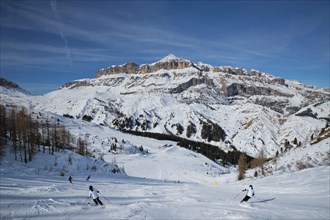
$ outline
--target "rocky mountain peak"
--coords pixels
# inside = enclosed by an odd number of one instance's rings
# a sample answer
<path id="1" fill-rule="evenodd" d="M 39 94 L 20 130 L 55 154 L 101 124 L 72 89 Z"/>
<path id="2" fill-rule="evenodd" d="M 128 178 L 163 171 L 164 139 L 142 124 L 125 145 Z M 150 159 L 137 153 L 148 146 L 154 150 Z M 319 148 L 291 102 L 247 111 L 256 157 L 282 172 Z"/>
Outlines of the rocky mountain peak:
<path id="1" fill-rule="evenodd" d="M 157 63 L 166 63 L 171 62 L 175 61 L 173 62 L 186 61 L 190 61 L 182 58 L 180 58 L 178 57 L 173 54 L 170 54 L 168 55 L 156 62 L 151 64 L 151 65 L 155 65 Z"/>
<path id="2" fill-rule="evenodd" d="M 123 65 L 117 66 L 114 65 L 105 69 L 101 69 L 96 73 L 96 77 L 99 77 L 103 75 L 118 74 L 122 73 L 133 74 L 143 74 L 150 73 L 158 71 L 162 69 L 168 70 L 175 69 L 183 69 L 192 66 L 192 62 L 189 60 L 185 60 L 187 59 L 180 58 L 172 54 L 170 54 L 159 60 L 159 61 L 149 64 L 145 64 L 139 65 L 131 61 Z"/>
<path id="3" fill-rule="evenodd" d="M 23 89 L 17 84 L 13 82 L 6 79 L 0 77 L 0 87 L 3 87 L 7 89 L 12 89 L 28 94 L 28 92 Z"/>

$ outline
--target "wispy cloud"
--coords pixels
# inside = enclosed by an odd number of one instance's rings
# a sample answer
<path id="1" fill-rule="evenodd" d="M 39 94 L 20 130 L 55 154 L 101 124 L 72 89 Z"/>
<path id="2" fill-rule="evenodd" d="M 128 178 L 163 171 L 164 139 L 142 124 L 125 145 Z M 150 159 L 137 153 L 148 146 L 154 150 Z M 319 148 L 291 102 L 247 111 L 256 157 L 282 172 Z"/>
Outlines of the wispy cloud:
<path id="1" fill-rule="evenodd" d="M 27 39 L 20 43 L 13 39 L 5 47 L 8 52 L 3 55 L 1 66 L 15 63 L 15 52 L 20 64 L 26 58 L 28 50 L 36 53 L 28 59 L 30 63 L 45 62 L 43 63 L 65 62 L 61 57 L 65 52 L 65 57 L 71 66 L 73 62 L 95 62 L 111 60 L 121 57 L 125 59 L 125 54 L 130 54 L 128 59 L 133 60 L 137 58 L 146 60 L 165 55 L 164 53 L 177 53 L 185 55 L 190 59 L 201 57 L 210 58 L 228 63 L 247 64 L 254 62 L 270 62 L 277 60 L 290 63 L 294 65 L 303 63 L 297 58 L 290 57 L 286 52 L 288 42 L 293 40 L 292 34 L 286 34 L 284 28 L 280 34 L 281 38 L 270 32 L 238 32 L 234 35 L 226 34 L 219 34 L 204 38 L 200 36 L 164 26 L 151 20 L 127 19 L 128 15 L 134 13 L 120 12 L 113 9 L 109 11 L 96 8 L 77 7 L 64 1 L 49 0 L 51 2 L 26 2 L 22 4 L 10 2 L 7 7 L 11 14 L 18 14 L 17 18 L 3 18 L 2 26 L 11 29 L 27 30 L 39 34 L 47 35 L 51 39 L 55 39 L 59 34 L 64 45 L 61 46 L 51 40 L 42 42 L 31 42 Z M 20 50 L 27 53 L 19 54 Z M 48 52 L 50 56 L 43 56 Z M 100 2 L 96 1 L 95 6 Z"/>
<path id="2" fill-rule="evenodd" d="M 72 65 L 71 52 L 69 47 L 68 46 L 68 41 L 65 33 L 63 24 L 60 20 L 60 18 L 57 12 L 57 1 L 55 0 L 50 0 L 51 7 L 54 13 L 59 24 L 59 30 L 61 37 L 64 41 L 66 50 L 66 55 L 69 61 L 70 65 Z"/>
<path id="3" fill-rule="evenodd" d="M 18 29 L 26 29 L 38 32 L 43 32 L 48 34 L 55 35 L 59 33 L 64 42 L 67 59 L 71 65 L 73 58 L 73 50 L 68 45 L 68 37 L 73 41 L 87 42 L 80 50 L 93 48 L 96 44 L 98 47 L 111 48 L 121 50 L 141 50 L 156 47 L 167 47 L 173 50 L 181 51 L 199 52 L 203 51 L 204 54 L 213 53 L 219 53 L 220 57 L 225 55 L 220 55 L 222 51 L 228 52 L 228 60 L 236 57 L 239 59 L 248 59 L 250 54 L 254 59 L 255 56 L 267 58 L 274 58 L 274 55 L 235 45 L 235 42 L 224 40 L 220 37 L 214 40 L 210 40 L 184 34 L 165 29 L 161 26 L 150 23 L 146 24 L 142 23 L 122 20 L 108 15 L 109 14 L 96 13 L 85 16 L 88 13 L 86 9 L 76 8 L 68 6 L 61 10 L 61 20 L 59 14 L 56 0 L 51 0 L 50 3 L 52 11 L 55 16 L 55 19 L 49 16 L 46 5 L 36 6 L 38 5 L 29 5 L 19 6 L 15 4 L 11 7 L 12 13 L 20 14 L 23 20 L 25 17 L 29 23 L 15 22 L 5 22 L 5 26 Z M 91 57 L 97 58 L 97 54 L 91 54 Z M 75 56 L 77 56 L 84 53 L 76 53 Z M 49 51 L 56 50 L 54 48 Z"/>

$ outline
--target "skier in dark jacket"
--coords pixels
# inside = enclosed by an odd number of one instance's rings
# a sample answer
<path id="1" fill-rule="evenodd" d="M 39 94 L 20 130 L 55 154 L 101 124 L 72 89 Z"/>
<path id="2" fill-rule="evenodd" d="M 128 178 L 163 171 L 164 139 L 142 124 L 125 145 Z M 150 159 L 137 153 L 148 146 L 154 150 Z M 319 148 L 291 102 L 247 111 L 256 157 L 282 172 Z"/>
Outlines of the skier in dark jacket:
<path id="1" fill-rule="evenodd" d="M 241 190 L 244 191 L 248 191 L 245 197 L 243 199 L 241 202 L 242 203 L 243 202 L 247 202 L 251 197 L 255 195 L 254 190 L 252 185 L 250 185 L 248 190 L 247 189 Z"/>
<path id="2" fill-rule="evenodd" d="M 92 187 L 94 186 L 89 186 L 89 191 L 90 189 L 89 193 L 89 197 L 92 198 L 96 205 L 102 205 L 104 204 L 100 201 L 98 193 L 100 192 L 96 189 Z"/>
<path id="3" fill-rule="evenodd" d="M 71 184 L 72 184 L 72 177 L 70 175 L 68 179 Z"/>

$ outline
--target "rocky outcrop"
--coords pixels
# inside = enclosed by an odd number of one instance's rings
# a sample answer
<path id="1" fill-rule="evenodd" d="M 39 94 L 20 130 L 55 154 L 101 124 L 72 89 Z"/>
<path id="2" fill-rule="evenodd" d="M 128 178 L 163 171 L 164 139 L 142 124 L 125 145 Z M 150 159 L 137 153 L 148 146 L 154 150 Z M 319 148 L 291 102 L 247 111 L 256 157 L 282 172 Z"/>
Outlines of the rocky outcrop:
<path id="1" fill-rule="evenodd" d="M 21 88 L 18 86 L 20 85 L 18 85 L 15 83 L 7 80 L 3 78 L 0 78 L 0 86 L 4 87 L 8 89 L 12 88 L 17 89 Z"/>
<path id="2" fill-rule="evenodd" d="M 174 69 L 183 69 L 188 67 L 189 65 L 190 67 L 190 62 L 184 61 L 174 60 L 170 60 L 172 61 L 166 62 L 155 63 L 152 67 L 152 72 L 155 72 L 161 69 L 169 70 Z"/>
<path id="3" fill-rule="evenodd" d="M 285 108 L 288 104 L 288 100 L 282 101 L 276 101 L 273 99 L 265 97 L 261 97 L 263 98 L 258 98 L 253 102 L 256 104 L 272 109 L 272 110 L 282 114 L 284 114 L 284 110 Z"/>
<path id="4" fill-rule="evenodd" d="M 274 96 L 293 97 L 293 95 L 291 94 L 286 94 L 270 88 L 265 87 L 251 86 L 246 86 L 242 84 L 234 83 L 233 83 L 226 88 L 226 95 L 229 96 L 238 96 L 236 95 L 245 96 L 259 95 Z"/>
<path id="5" fill-rule="evenodd" d="M 117 74 L 123 73 L 132 74 L 145 74 L 154 72 L 158 71 L 162 69 L 166 70 L 179 69 L 183 69 L 192 66 L 192 65 L 191 61 L 190 61 L 175 57 L 174 55 L 170 55 L 172 56 L 168 56 L 157 62 L 152 64 L 145 64 L 139 65 L 133 62 L 129 62 L 123 65 L 117 66 L 112 66 L 105 69 L 101 69 L 96 73 L 96 77 L 99 77 L 104 75 Z"/>
<path id="6" fill-rule="evenodd" d="M 307 117 L 311 117 L 317 119 L 317 115 L 318 115 L 317 113 L 313 113 L 312 109 L 311 108 L 307 108 L 307 110 L 301 112 L 296 114 L 296 116 Z"/>
<path id="7" fill-rule="evenodd" d="M 150 65 L 144 64 L 140 66 L 140 73 L 145 74 L 153 72 L 152 71 L 152 69 Z"/>
<path id="8" fill-rule="evenodd" d="M 251 76 L 260 77 L 262 76 L 262 72 L 261 72 L 257 70 L 252 70 L 250 71 L 249 72 L 250 77 Z"/>
<path id="9" fill-rule="evenodd" d="M 195 86 L 201 84 L 205 82 L 205 78 L 200 78 L 202 79 L 197 78 L 193 78 L 188 81 L 179 85 L 179 86 L 175 88 L 170 91 L 172 93 L 180 93 L 184 91 L 193 86 Z"/>
<path id="10" fill-rule="evenodd" d="M 202 121 L 199 122 L 202 124 L 201 137 L 203 139 L 207 140 L 208 142 L 212 141 L 216 141 L 217 142 L 221 140 L 222 141 L 224 141 L 226 136 L 226 134 L 224 130 L 218 125 L 213 123 L 210 121 L 206 122 Z"/>
<path id="11" fill-rule="evenodd" d="M 260 78 L 263 74 L 262 72 L 257 70 L 253 70 L 247 71 L 246 69 L 230 67 L 231 66 L 218 66 L 220 67 L 215 67 L 213 68 L 213 72 L 219 72 L 231 74 L 236 75 L 254 76 L 258 78 Z"/>
<path id="12" fill-rule="evenodd" d="M 162 69 L 166 70 L 177 69 L 183 69 L 188 67 L 191 66 L 191 63 L 187 61 L 183 60 L 170 60 L 172 61 L 164 62 L 158 62 L 152 65 L 145 64 L 141 65 L 139 69 L 139 73 L 144 74 L 145 74 L 158 71 Z"/>
<path id="13" fill-rule="evenodd" d="M 7 89 L 13 89 L 19 91 L 23 93 L 29 94 L 29 92 L 28 92 L 23 89 L 17 84 L 13 82 L 0 77 L 0 87 L 3 87 Z"/>
<path id="14" fill-rule="evenodd" d="M 203 77 L 199 78 L 193 78 L 186 82 L 181 84 L 175 88 L 171 89 L 170 92 L 173 93 L 180 93 L 190 88 L 191 87 L 196 86 L 202 84 L 206 84 L 208 86 L 214 87 L 214 85 L 213 81 L 207 78 Z"/>
<path id="15" fill-rule="evenodd" d="M 123 65 L 117 66 L 113 66 L 106 69 L 102 69 L 100 70 L 96 73 L 96 77 L 99 77 L 103 75 L 116 74 L 124 73 L 131 74 L 135 74 L 137 73 L 139 69 L 139 65 L 133 62 L 129 62 Z"/>
<path id="16" fill-rule="evenodd" d="M 189 139 L 192 135 L 195 135 L 197 131 L 196 125 L 194 123 L 190 122 L 190 123 L 187 127 L 186 131 L 186 135 Z"/>
<path id="17" fill-rule="evenodd" d="M 236 68 L 228 66 L 218 66 L 220 67 L 216 67 L 212 70 L 215 72 L 218 72 L 227 73 L 235 75 L 248 75 L 248 74 L 247 70 L 239 68 Z"/>
<path id="18" fill-rule="evenodd" d="M 275 78 L 270 81 L 273 83 L 275 83 L 281 85 L 286 85 L 285 82 L 285 80 L 281 78 Z"/>
<path id="19" fill-rule="evenodd" d="M 70 89 L 77 87 L 87 86 L 91 86 L 91 82 L 87 80 L 82 80 L 78 81 L 74 81 L 68 82 L 64 84 L 60 87 L 61 89 L 64 88 L 72 88 Z"/>

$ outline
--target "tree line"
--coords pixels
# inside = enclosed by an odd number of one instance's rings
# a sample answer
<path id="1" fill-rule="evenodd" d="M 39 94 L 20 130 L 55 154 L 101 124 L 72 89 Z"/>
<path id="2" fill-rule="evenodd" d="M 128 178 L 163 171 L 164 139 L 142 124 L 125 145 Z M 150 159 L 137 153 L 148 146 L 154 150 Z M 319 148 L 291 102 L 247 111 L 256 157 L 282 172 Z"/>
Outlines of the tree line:
<path id="1" fill-rule="evenodd" d="M 44 118 L 40 113 L 28 112 L 27 107 L 13 107 L 7 108 L 3 105 L 0 105 L 0 157 L 4 156 L 8 140 L 12 141 L 12 147 L 11 149 L 14 154 L 14 159 L 27 163 L 28 161 L 32 161 L 34 155 L 38 152 L 53 154 L 57 151 L 63 150 L 65 149 L 75 151 L 79 154 L 84 155 L 90 154 L 88 153 L 86 141 L 81 138 L 76 139 L 60 122 L 59 119 L 47 118 L 49 117 Z"/>
<path id="2" fill-rule="evenodd" d="M 201 154 L 214 161 L 221 160 L 222 165 L 231 164 L 235 165 L 238 164 L 239 158 L 241 154 L 244 154 L 247 163 L 251 162 L 254 158 L 234 149 L 234 150 L 226 152 L 222 150 L 217 146 L 216 146 L 202 142 L 193 141 L 173 135 L 164 134 L 160 133 L 144 132 L 129 130 L 122 130 L 122 132 L 130 133 L 136 135 L 153 138 L 160 140 L 168 140 L 173 141 L 178 143 L 178 145 L 185 148 Z"/>

